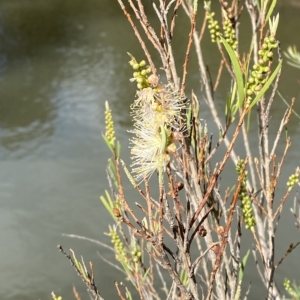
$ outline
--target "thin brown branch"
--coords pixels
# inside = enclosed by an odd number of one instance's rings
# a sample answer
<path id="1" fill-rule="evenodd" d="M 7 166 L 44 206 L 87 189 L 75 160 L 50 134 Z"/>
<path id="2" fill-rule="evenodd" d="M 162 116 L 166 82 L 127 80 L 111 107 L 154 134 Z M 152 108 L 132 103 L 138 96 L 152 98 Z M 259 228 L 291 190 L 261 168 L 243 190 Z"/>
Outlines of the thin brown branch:
<path id="1" fill-rule="evenodd" d="M 241 114 L 239 122 L 233 135 L 230 143 L 224 156 L 223 160 L 222 160 L 218 169 L 213 175 L 210 180 L 208 188 L 206 193 L 203 199 L 199 205 L 197 210 L 194 214 L 194 215 L 190 221 L 189 227 L 191 228 L 194 223 L 205 205 L 212 191 L 219 176 L 222 172 L 227 161 L 230 155 L 233 148 L 235 142 L 238 136 L 245 117 L 249 109 L 246 107 Z"/>
<path id="2" fill-rule="evenodd" d="M 91 274 L 90 274 L 85 270 L 79 269 L 78 264 L 77 262 L 74 262 L 73 258 L 68 254 L 65 252 L 61 245 L 58 245 L 57 247 L 60 253 L 62 253 L 69 261 L 72 266 L 76 271 L 78 275 L 86 285 L 88 289 L 93 295 L 95 298 L 95 300 L 104 300 L 101 296 L 96 285 L 95 285 L 93 273 L 93 269 L 91 269 Z"/>
<path id="3" fill-rule="evenodd" d="M 122 1 L 123 0 L 118 0 L 119 3 L 124 13 L 133 29 L 134 32 L 144 52 L 151 67 L 152 72 L 156 77 L 157 75 L 157 71 L 153 62 L 150 54 L 147 47 L 144 42 L 139 32 L 132 19 L 130 15 L 126 9 Z M 153 42 L 154 46 L 156 45 Z"/>
<path id="4" fill-rule="evenodd" d="M 235 192 L 232 199 L 228 216 L 228 219 L 224 230 L 223 237 L 220 248 L 217 255 L 213 269 L 211 273 L 210 280 L 210 282 L 206 299 L 210 300 L 211 298 L 212 293 L 214 284 L 217 271 L 220 266 L 221 260 L 228 240 L 228 236 L 230 233 L 231 224 L 233 219 L 233 215 L 236 207 L 237 202 L 239 198 L 239 194 L 241 186 L 243 183 L 243 179 L 245 175 L 245 168 L 248 162 L 248 158 L 246 158 L 240 175 L 239 174 L 238 183 Z"/>
<path id="5" fill-rule="evenodd" d="M 173 14 L 171 19 L 171 23 L 170 30 L 171 37 L 173 37 L 175 25 L 175 22 L 177 14 L 178 9 L 180 6 L 182 2 L 182 0 L 177 0 L 175 5 Z M 171 4 L 173 2 L 175 2 L 173 1 L 171 2 L 169 3 Z"/>
<path id="6" fill-rule="evenodd" d="M 224 60 L 223 59 L 220 61 L 220 65 L 219 67 L 217 76 L 213 89 L 214 93 L 216 91 L 219 84 L 223 68 L 224 64 Z"/>
<path id="7" fill-rule="evenodd" d="M 260 239 L 258 239 L 255 229 L 256 228 L 252 228 L 251 231 L 253 235 L 256 245 L 257 248 L 263 262 L 263 266 L 266 267 L 264 255 L 262 249 L 260 242 Z"/>
<path id="8" fill-rule="evenodd" d="M 199 38 L 199 42 L 201 42 L 202 39 L 205 31 L 207 22 L 207 18 L 206 15 L 205 15 L 202 25 L 201 29 L 199 33 L 198 40 Z"/>
<path id="9" fill-rule="evenodd" d="M 265 209 L 260 203 L 260 202 L 255 195 L 256 194 L 254 194 L 249 190 L 247 190 L 251 197 L 251 198 L 259 208 L 265 216 L 267 215 L 267 211 Z"/>
<path id="10" fill-rule="evenodd" d="M 81 298 L 78 292 L 77 291 L 75 286 L 73 285 L 72 291 L 74 296 L 76 300 L 81 300 Z"/>
<path id="11" fill-rule="evenodd" d="M 289 107 L 285 112 L 285 113 L 282 119 L 276 136 L 271 153 L 270 152 L 270 157 L 273 157 L 275 153 L 275 151 L 277 147 L 281 134 L 284 127 L 289 121 L 291 114 L 293 110 L 293 107 L 295 102 L 295 98 L 292 98 L 291 103 Z"/>
<path id="12" fill-rule="evenodd" d="M 123 296 L 121 291 L 120 290 L 119 285 L 117 281 L 115 281 L 115 286 L 117 290 L 118 296 L 119 296 L 121 300 L 125 300 L 127 299 L 123 297 L 125 296 Z"/>
<path id="13" fill-rule="evenodd" d="M 296 243 L 295 245 L 292 243 L 290 244 L 288 249 L 287 250 L 284 255 L 275 266 L 274 268 L 277 269 L 286 257 L 299 245 L 300 245 L 300 242 Z"/>
<path id="14" fill-rule="evenodd" d="M 185 59 L 183 66 L 183 75 L 181 87 L 181 96 L 185 95 L 184 94 L 186 82 L 187 72 L 187 67 L 189 59 L 189 55 L 193 39 L 193 33 L 195 29 L 196 23 L 196 19 L 197 13 L 195 12 L 193 12 L 191 18 L 191 26 L 189 34 L 189 38 L 186 52 Z"/>

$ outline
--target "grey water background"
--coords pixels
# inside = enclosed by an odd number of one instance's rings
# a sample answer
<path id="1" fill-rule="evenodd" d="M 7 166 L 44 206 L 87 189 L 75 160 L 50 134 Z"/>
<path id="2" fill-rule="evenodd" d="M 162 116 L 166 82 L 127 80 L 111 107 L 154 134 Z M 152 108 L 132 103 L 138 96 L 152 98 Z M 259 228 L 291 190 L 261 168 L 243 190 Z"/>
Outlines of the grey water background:
<path id="1" fill-rule="evenodd" d="M 108 238 L 102 232 L 107 232 L 111 219 L 99 201 L 99 197 L 107 187 L 104 169 L 110 155 L 101 137 L 104 127 L 104 104 L 107 99 L 113 111 L 117 135 L 123 146 L 122 155 L 129 163 L 128 131 L 132 126 L 129 115 L 129 106 L 134 97 L 134 84 L 129 83 L 132 72 L 128 64 L 127 50 L 142 59 L 143 55 L 139 45 L 128 23 L 116 1 L 108 0 L 50 0 L 46 1 L 28 0 L 0 0 L 0 241 L 0 300 L 51 299 L 51 290 L 67 299 L 72 299 L 72 287 L 74 283 L 83 299 L 87 299 L 84 286 L 67 261 L 56 249 L 56 244 L 62 244 L 66 250 L 74 249 L 78 256 L 83 255 L 86 262 L 93 261 L 95 267 L 96 281 L 105 299 L 116 299 L 114 280 L 123 280 L 122 275 L 102 261 L 97 252 L 113 261 L 114 255 L 107 250 L 91 243 L 63 237 L 61 233 L 73 233 L 108 242 Z M 299 29 L 300 25 L 300 1 L 281 1 L 278 5 L 281 19 L 278 35 L 283 49 L 295 44 L 300 49 Z M 277 193 L 283 193 L 286 180 L 300 161 L 299 120 L 293 116 L 288 126 L 292 144 L 282 176 L 284 180 Z M 300 232 L 293 228 L 294 219 L 286 208 L 281 222 L 277 242 L 278 257 L 285 252 L 291 242 L 300 241 Z M 300 71 L 284 65 L 280 89 L 285 98 L 296 97 L 295 111 L 300 112 L 299 96 L 300 86 L 297 80 L 300 76 Z M 277 278 L 281 285 L 285 276 L 299 281 L 300 250 L 296 249 L 279 268 Z M 256 274 L 252 259 L 244 279 L 252 282 L 251 299 L 260 299 L 263 291 Z M 206 34 L 207 47 L 203 48 L 207 63 L 217 69 L 216 51 Z M 276 124 L 286 106 L 277 98 L 271 115 Z M 184 28 L 177 31 L 180 39 L 176 41 L 179 53 L 184 53 L 186 42 Z M 198 86 L 197 65 L 190 64 L 190 78 L 194 88 Z M 225 84 L 218 95 L 218 108 L 222 111 L 224 98 L 227 88 Z M 125 189 L 128 199 L 138 200 L 137 196 L 126 181 Z M 209 127 L 215 128 L 203 104 L 202 118 L 207 118 Z M 258 139 L 254 128 L 250 133 L 250 141 Z M 275 137 L 277 127 L 273 126 L 270 130 Z M 292 205 L 291 198 L 287 207 Z"/>

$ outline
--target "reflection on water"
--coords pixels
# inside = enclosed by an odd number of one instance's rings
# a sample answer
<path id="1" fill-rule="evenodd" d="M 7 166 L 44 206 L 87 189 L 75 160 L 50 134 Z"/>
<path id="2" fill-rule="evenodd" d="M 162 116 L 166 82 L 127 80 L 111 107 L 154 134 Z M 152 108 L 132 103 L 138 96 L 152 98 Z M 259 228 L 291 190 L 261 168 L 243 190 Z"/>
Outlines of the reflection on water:
<path id="1" fill-rule="evenodd" d="M 128 66 L 127 50 L 143 57 L 139 46 L 116 1 L 50 0 L 46 1 L 26 0 L 18 1 L 2 0 L 0 4 L 0 222 L 0 239 L 6 243 L 0 247 L 0 268 L 6 272 L 0 272 L 0 300 L 50 299 L 50 292 L 53 290 L 71 300 L 72 283 L 76 284 L 85 299 L 84 288 L 65 260 L 57 254 L 55 247 L 58 242 L 86 257 L 86 261 L 92 260 L 98 266 L 96 275 L 100 286 L 105 287 L 103 294 L 108 299 L 114 299 L 113 281 L 119 278 L 115 271 L 100 261 L 95 250 L 103 251 L 103 255 L 112 259 L 113 255 L 92 245 L 62 238 L 61 232 L 82 234 L 97 239 L 105 239 L 102 234 L 111 220 L 102 209 L 97 197 L 106 189 L 106 178 L 103 172 L 109 154 L 101 139 L 104 121 L 103 114 L 104 101 L 109 100 L 114 113 L 117 132 L 124 147 L 123 156 L 127 159 L 129 154 L 126 148 L 128 135 L 126 130 L 130 127 L 129 106 L 134 96 L 134 86 L 128 84 L 132 72 Z M 290 77 L 284 73 L 282 91 L 288 97 L 298 94 L 298 85 L 291 83 L 290 78 L 300 77 L 298 72 L 290 68 L 285 68 Z M 291 26 L 296 26 L 298 12 L 282 6 L 283 14 Z M 296 136 L 299 131 L 298 121 L 294 119 L 290 125 L 290 134 Z M 283 45 L 291 43 L 293 36 L 286 35 L 283 28 L 281 33 Z M 291 155 L 293 161 L 298 159 L 297 142 Z M 274 110 L 274 119 L 281 115 L 283 105 Z M 209 56 L 211 48 L 204 48 L 209 63 L 215 59 Z M 197 74 L 197 66 L 190 65 L 191 73 Z M 178 40 L 178 49 L 184 53 L 181 47 L 182 41 Z M 199 84 L 196 74 L 194 84 Z M 252 138 L 256 139 L 255 132 Z"/>

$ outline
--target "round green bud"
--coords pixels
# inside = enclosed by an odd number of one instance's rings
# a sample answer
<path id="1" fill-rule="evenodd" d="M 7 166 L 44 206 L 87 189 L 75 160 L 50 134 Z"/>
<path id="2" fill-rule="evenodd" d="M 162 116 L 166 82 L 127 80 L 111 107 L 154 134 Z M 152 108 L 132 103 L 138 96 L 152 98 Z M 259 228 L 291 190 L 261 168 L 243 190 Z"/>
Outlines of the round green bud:
<path id="1" fill-rule="evenodd" d="M 136 78 L 140 76 L 142 74 L 139 72 L 134 72 L 133 75 L 134 78 Z"/>
<path id="2" fill-rule="evenodd" d="M 137 77 L 136 79 L 137 83 L 141 83 L 142 84 L 144 82 L 144 78 L 142 77 Z"/>
<path id="3" fill-rule="evenodd" d="M 263 78 L 263 74 L 261 72 L 257 72 L 256 74 L 256 78 L 259 79 Z"/>
<path id="4" fill-rule="evenodd" d="M 268 52 L 266 56 L 269 58 L 272 58 L 273 57 L 273 53 L 272 52 Z"/>
<path id="5" fill-rule="evenodd" d="M 146 76 L 147 75 L 147 71 L 145 70 L 143 70 L 139 73 L 143 76 Z"/>
<path id="6" fill-rule="evenodd" d="M 247 89 L 247 92 L 246 92 L 248 96 L 252 96 L 253 95 L 253 91 L 251 89 Z"/>
<path id="7" fill-rule="evenodd" d="M 263 61 L 266 63 L 270 61 L 272 59 L 270 58 L 269 58 L 265 56 L 263 57 Z"/>
<path id="8" fill-rule="evenodd" d="M 255 91 L 260 91 L 262 87 L 260 83 L 259 85 L 255 86 L 254 90 L 255 88 Z"/>
<path id="9" fill-rule="evenodd" d="M 143 89 L 143 84 L 139 83 L 137 85 L 138 90 L 139 89 Z"/>
<path id="10" fill-rule="evenodd" d="M 261 67 L 259 65 L 255 64 L 253 67 L 253 68 L 255 71 L 259 71 Z"/>
<path id="11" fill-rule="evenodd" d="M 268 49 L 268 45 L 265 43 L 262 44 L 262 49 L 264 50 Z"/>
<path id="12" fill-rule="evenodd" d="M 139 70 L 140 67 L 138 63 L 136 63 L 132 65 L 133 69 L 135 70 Z"/>
<path id="13" fill-rule="evenodd" d="M 269 43 L 274 44 L 276 41 L 275 37 L 270 37 L 269 39 Z"/>
<path id="14" fill-rule="evenodd" d="M 142 60 L 139 64 L 140 67 L 142 67 L 146 66 L 146 61 L 144 60 Z"/>

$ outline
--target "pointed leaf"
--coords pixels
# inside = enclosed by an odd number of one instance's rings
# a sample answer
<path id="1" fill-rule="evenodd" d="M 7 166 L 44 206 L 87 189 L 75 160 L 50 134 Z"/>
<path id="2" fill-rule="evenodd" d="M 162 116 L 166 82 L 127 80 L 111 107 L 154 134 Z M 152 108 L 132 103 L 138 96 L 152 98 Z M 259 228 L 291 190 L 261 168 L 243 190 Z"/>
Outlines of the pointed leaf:
<path id="1" fill-rule="evenodd" d="M 224 38 L 221 35 L 219 36 L 222 41 L 229 56 L 230 57 L 234 72 L 234 73 L 236 77 L 236 81 L 238 92 L 238 98 L 239 108 L 241 108 L 244 100 L 244 84 L 243 73 L 239 63 L 239 61 L 235 52 L 232 47 L 228 44 Z"/>

